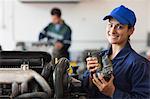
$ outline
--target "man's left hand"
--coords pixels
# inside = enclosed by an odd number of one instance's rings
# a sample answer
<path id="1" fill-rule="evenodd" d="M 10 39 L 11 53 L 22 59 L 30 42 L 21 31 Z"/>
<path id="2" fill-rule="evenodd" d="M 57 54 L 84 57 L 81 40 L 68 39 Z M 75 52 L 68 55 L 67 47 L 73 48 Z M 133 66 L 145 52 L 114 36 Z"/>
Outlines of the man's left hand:
<path id="1" fill-rule="evenodd" d="M 111 79 L 107 82 L 106 80 L 105 82 L 105 78 L 104 80 L 103 75 L 99 74 L 97 79 L 95 72 L 93 75 L 93 77 L 92 82 L 97 86 L 100 92 L 107 96 L 108 96 L 112 97 L 115 90 L 115 87 L 113 83 L 114 76 L 112 75 Z"/>
<path id="2" fill-rule="evenodd" d="M 56 42 L 54 47 L 57 49 L 59 49 L 59 50 L 63 48 L 63 44 L 60 42 Z"/>

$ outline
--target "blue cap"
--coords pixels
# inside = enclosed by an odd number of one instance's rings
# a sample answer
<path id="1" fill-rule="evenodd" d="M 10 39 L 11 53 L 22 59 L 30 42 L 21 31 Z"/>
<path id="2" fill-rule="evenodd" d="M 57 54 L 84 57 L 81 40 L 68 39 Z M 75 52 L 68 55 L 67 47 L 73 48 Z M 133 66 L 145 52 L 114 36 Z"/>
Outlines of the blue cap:
<path id="1" fill-rule="evenodd" d="M 103 18 L 103 20 L 110 19 L 110 17 L 112 17 L 118 21 L 120 23 L 124 25 L 129 25 L 134 27 L 134 26 L 136 22 L 136 18 L 135 13 L 131 10 L 122 5 L 118 7 L 111 11 L 113 12 L 109 13 L 111 14 L 106 16 Z"/>

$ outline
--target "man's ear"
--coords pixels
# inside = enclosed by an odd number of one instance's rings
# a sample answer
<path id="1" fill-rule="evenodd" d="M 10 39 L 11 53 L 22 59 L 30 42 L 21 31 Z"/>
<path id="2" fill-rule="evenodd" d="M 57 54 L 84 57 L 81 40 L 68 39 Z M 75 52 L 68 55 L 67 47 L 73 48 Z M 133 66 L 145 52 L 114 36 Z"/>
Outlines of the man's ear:
<path id="1" fill-rule="evenodd" d="M 130 36 L 132 35 L 135 29 L 136 28 L 132 27 L 128 29 L 128 32 Z"/>

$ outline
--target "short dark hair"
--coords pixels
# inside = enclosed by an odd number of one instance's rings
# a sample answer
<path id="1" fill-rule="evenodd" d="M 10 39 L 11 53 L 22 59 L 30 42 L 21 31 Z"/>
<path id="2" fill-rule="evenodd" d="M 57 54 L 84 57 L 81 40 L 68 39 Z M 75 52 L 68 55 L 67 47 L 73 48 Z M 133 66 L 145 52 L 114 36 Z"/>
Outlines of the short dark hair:
<path id="1" fill-rule="evenodd" d="M 61 17 L 61 10 L 58 8 L 53 8 L 51 11 L 51 15 L 55 15 L 59 17 Z"/>
<path id="2" fill-rule="evenodd" d="M 134 26 L 128 25 L 128 29 L 134 28 Z M 130 36 L 128 36 L 128 41 L 130 41 Z"/>

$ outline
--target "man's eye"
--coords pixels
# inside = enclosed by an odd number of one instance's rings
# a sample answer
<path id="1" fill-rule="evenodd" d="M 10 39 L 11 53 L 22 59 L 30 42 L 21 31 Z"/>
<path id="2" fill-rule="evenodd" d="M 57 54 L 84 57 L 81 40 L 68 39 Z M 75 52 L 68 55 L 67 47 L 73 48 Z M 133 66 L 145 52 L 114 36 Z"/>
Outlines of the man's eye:
<path id="1" fill-rule="evenodd" d="M 121 25 L 117 26 L 117 29 L 123 29 L 123 26 L 119 26 Z"/>
<path id="2" fill-rule="evenodd" d="M 109 24 L 108 23 L 109 27 L 113 27 L 113 24 Z"/>

